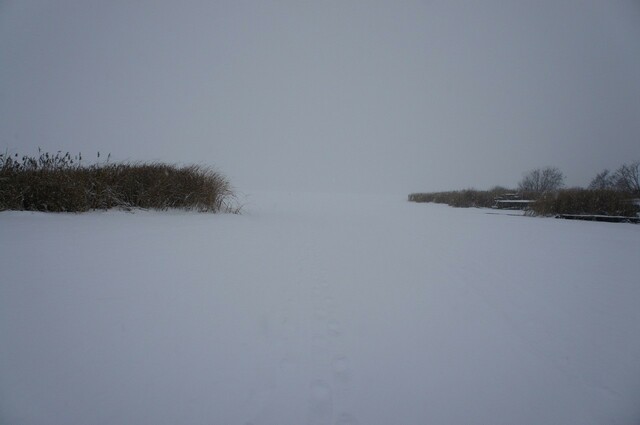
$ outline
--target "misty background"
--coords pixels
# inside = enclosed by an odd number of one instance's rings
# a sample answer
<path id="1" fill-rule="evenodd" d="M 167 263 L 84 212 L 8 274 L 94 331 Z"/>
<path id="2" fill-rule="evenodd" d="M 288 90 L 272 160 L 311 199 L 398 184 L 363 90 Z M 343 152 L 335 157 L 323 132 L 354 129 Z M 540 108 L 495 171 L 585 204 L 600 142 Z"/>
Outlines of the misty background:
<path id="1" fill-rule="evenodd" d="M 565 173 L 567 186 L 586 185 L 597 172 L 640 158 L 640 2 L 636 1 L 324 1 L 176 1 L 0 0 L 0 148 L 9 152 L 66 151 L 93 159 L 98 151 L 118 160 L 211 164 L 228 176 L 238 190 L 277 190 L 389 192 L 398 193 L 516 185 L 524 172 L 539 166 L 557 166 Z"/>

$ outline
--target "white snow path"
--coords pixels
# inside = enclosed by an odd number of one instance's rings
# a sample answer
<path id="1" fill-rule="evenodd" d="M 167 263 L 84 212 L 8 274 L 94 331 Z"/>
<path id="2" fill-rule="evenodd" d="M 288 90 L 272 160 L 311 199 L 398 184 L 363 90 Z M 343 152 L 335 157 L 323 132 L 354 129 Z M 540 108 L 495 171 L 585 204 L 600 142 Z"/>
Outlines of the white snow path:
<path id="1" fill-rule="evenodd" d="M 636 424 L 640 416 L 640 226 L 492 215 L 480 210 L 411 203 L 392 197 L 273 193 L 249 195 L 243 216 L 186 213 L 112 212 L 77 215 L 5 212 L 0 215 L 0 423 L 10 424 L 320 424 Z"/>

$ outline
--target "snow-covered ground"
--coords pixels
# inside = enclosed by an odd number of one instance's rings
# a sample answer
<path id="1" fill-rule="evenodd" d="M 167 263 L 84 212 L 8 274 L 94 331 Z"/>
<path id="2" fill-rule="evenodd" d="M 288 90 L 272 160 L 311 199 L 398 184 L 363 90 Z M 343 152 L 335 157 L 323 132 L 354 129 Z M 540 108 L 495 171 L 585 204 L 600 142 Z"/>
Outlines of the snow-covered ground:
<path id="1" fill-rule="evenodd" d="M 98 212 L 79 215 L 8 212 L 0 213 L 0 424 L 36 424 L 198 424 L 217 425 L 380 424 L 637 424 L 640 419 L 640 226 L 495 215 L 482 210 L 409 203 L 400 197 L 263 193 L 248 196 L 243 215 L 217 215 L 177 212 Z"/>

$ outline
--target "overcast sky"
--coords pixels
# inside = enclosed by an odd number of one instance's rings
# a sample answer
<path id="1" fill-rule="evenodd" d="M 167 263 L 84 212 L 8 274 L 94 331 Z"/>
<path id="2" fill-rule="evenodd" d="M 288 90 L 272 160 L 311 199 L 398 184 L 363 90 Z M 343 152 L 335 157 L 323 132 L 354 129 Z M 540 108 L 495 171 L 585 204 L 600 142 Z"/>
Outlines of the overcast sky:
<path id="1" fill-rule="evenodd" d="M 0 0 L 0 149 L 29 154 L 38 150 L 81 152 L 86 156 L 109 152 L 116 159 L 212 164 L 226 174 L 240 191 L 281 190 L 398 192 L 515 186 L 525 170 L 550 165 L 563 169 L 569 185 L 586 185 L 598 171 L 640 158 L 640 1 L 451 1 L 336 1 Z"/>

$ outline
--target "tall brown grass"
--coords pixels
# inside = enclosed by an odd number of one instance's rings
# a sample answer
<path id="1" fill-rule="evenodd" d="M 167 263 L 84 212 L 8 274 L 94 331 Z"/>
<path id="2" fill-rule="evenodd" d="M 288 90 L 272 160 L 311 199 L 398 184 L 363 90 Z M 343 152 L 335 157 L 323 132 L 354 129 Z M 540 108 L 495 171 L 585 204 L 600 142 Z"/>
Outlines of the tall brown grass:
<path id="1" fill-rule="evenodd" d="M 225 177 L 210 168 L 196 165 L 183 166 L 161 163 L 101 163 L 85 166 L 81 165 L 81 157 L 73 157 L 68 153 L 59 152 L 55 154 L 41 153 L 37 157 L 0 154 L 0 210 L 17 210 L 63 212 L 83 212 L 88 210 L 117 208 L 130 209 L 136 208 L 164 210 L 172 208 L 195 210 L 205 212 L 238 212 L 231 186 Z"/>
<path id="2" fill-rule="evenodd" d="M 628 192 L 617 190 L 607 189 L 599 190 L 577 189 L 566 189 L 542 197 L 536 200 L 530 207 L 533 214 L 544 216 L 562 214 L 619 216 L 630 217 L 635 217 L 639 211 L 638 207 L 633 201 L 633 194 Z"/>
<path id="3" fill-rule="evenodd" d="M 534 200 L 527 206 L 529 214 L 545 216 L 564 214 L 581 215 L 596 215 L 636 217 L 640 210 L 634 199 L 634 194 L 630 192 L 610 189 L 595 190 L 575 188 L 559 190 L 551 193 L 543 194 L 529 192 L 519 193 L 519 198 Z M 477 207 L 488 208 L 494 206 L 496 198 L 514 191 L 499 187 L 486 191 L 482 191 L 470 189 L 457 191 L 426 193 L 414 193 L 409 195 L 409 202 L 428 202 L 445 204 L 455 207 Z"/>
<path id="4" fill-rule="evenodd" d="M 435 192 L 429 193 L 414 193 L 410 194 L 408 200 L 411 202 L 426 202 L 446 204 L 455 207 L 468 208 L 466 207 L 489 208 L 493 206 L 497 197 L 514 191 L 501 187 L 497 187 L 487 191 L 478 190 L 472 189 L 468 189 L 457 191 Z"/>

